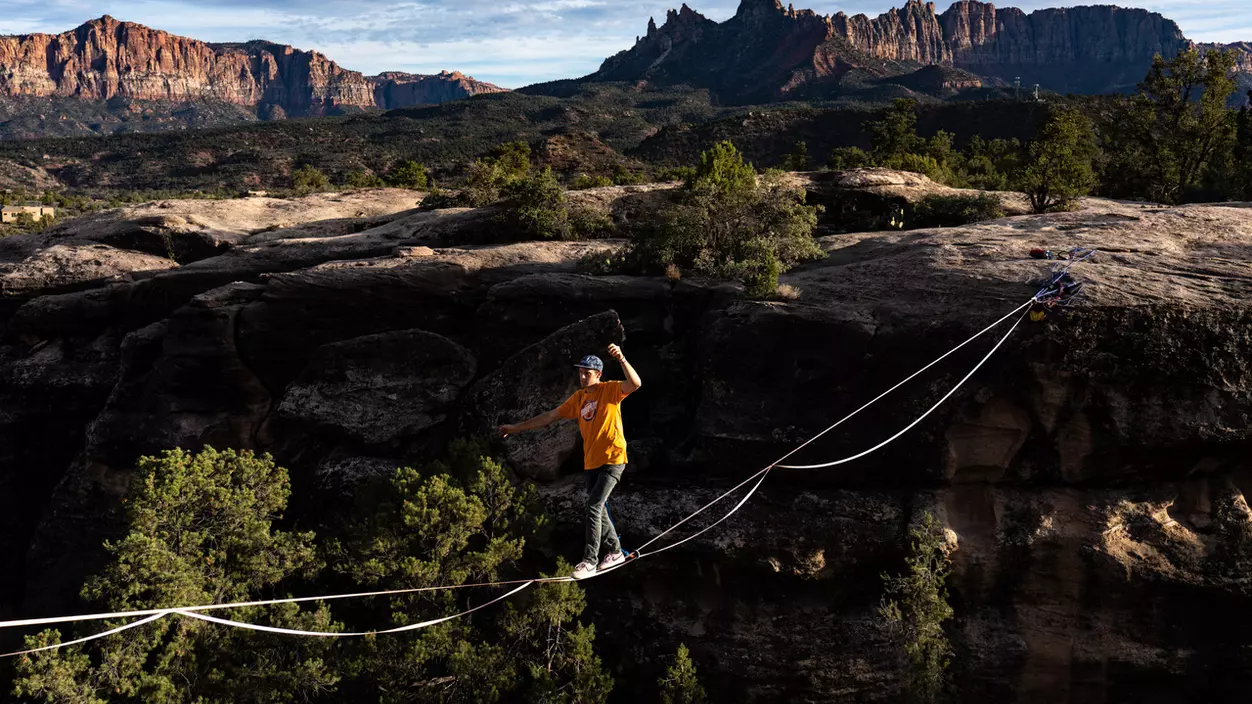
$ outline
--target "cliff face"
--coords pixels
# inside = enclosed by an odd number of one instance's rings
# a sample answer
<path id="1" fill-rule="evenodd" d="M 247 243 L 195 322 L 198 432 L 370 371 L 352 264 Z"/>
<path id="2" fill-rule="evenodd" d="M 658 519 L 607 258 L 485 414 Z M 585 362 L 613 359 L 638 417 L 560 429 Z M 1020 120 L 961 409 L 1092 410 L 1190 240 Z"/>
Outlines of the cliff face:
<path id="1" fill-rule="evenodd" d="M 390 109 L 421 105 L 440 104 L 478 94 L 506 92 L 503 88 L 474 79 L 459 72 L 444 71 L 437 75 L 420 75 L 401 72 L 386 72 L 370 78 L 374 85 L 374 104 L 384 109 Z"/>
<path id="2" fill-rule="evenodd" d="M 1238 42 L 1229 44 L 1204 43 L 1196 45 L 1201 51 L 1222 50 L 1234 52 L 1235 58 L 1235 75 L 1237 83 L 1237 94 L 1231 101 L 1237 105 L 1246 105 L 1252 102 L 1252 97 L 1248 96 L 1252 89 L 1252 42 Z"/>
<path id="3" fill-rule="evenodd" d="M 827 17 L 769 0 L 742 0 L 735 16 L 718 25 L 684 6 L 659 28 L 650 22 L 648 33 L 633 48 L 607 60 L 591 80 L 624 80 L 697 81 L 699 85 L 722 90 L 729 99 L 751 100 L 782 97 L 807 83 L 819 86 L 856 68 L 873 76 L 899 75 L 929 64 L 947 65 L 1010 81 L 1020 77 L 1025 85 L 1037 83 L 1056 91 L 1103 92 L 1128 90 L 1141 80 L 1155 53 L 1170 56 L 1189 43 L 1173 21 L 1147 10 L 1100 6 L 1040 10 L 1027 14 L 1016 8 L 997 9 L 992 3 L 961 0 L 939 15 L 934 4 L 914 0 L 874 18 L 840 13 Z M 726 66 L 726 75 L 717 75 L 716 66 Z"/>
<path id="4" fill-rule="evenodd" d="M 271 109 L 280 108 L 287 116 L 320 116 L 345 108 L 400 107 L 421 103 L 405 102 L 432 98 L 462 97 L 485 90 L 487 86 L 457 74 L 411 78 L 399 82 L 400 86 L 414 84 L 412 78 L 421 78 L 422 90 L 392 90 L 385 96 L 390 102 L 378 102 L 380 82 L 343 68 L 319 53 L 258 41 L 243 44 L 209 44 L 105 16 L 59 35 L 44 34 L 0 37 L 0 91 L 8 96 L 68 96 L 99 101 L 116 97 L 162 101 L 214 100 Z"/>
<path id="5" fill-rule="evenodd" d="M 949 60 L 958 67 L 1008 80 L 1020 76 L 1024 83 L 1040 83 L 1053 91 L 1102 92 L 1130 90 L 1142 78 L 1156 53 L 1169 58 L 1189 44 L 1176 23 L 1155 12 L 1111 6 L 1089 6 L 1038 10 L 1027 14 L 1016 8 L 996 9 L 993 4 L 964 0 L 954 4 L 938 18 L 952 52 Z"/>
<path id="6" fill-rule="evenodd" d="M 625 700 L 642 700 L 679 641 L 690 646 L 713 701 L 900 701 L 899 645 L 877 615 L 883 571 L 901 570 L 908 526 L 929 511 L 945 526 L 953 546 L 954 666 L 963 702 L 1243 701 L 1252 682 L 1252 612 L 1245 608 L 1252 561 L 1252 278 L 1243 263 L 1252 252 L 1252 216 L 1247 208 L 1204 205 L 1157 209 L 1091 199 L 1075 212 L 1015 217 L 961 228 L 821 237 L 829 256 L 783 275 L 801 296 L 793 301 L 745 301 L 729 287 L 698 280 L 575 274 L 580 258 L 612 249 L 610 240 L 441 248 L 439 240 L 499 235 L 492 209 L 412 212 L 412 191 L 379 191 L 299 200 L 166 201 L 98 213 L 35 235 L 0 239 L 0 555 L 0 612 L 19 617 L 88 610 L 74 599 L 84 575 L 98 566 L 136 457 L 175 446 L 264 449 L 291 470 L 301 525 L 343 510 L 354 483 L 402 465 L 422 467 L 447 436 L 481 431 L 549 409 L 574 389 L 569 360 L 620 341 L 647 384 L 623 406 L 631 463 L 613 499 L 614 517 L 628 547 L 634 548 L 1024 301 L 1047 266 L 1026 256 L 1030 247 L 1096 246 L 1104 251 L 1075 270 L 1089 292 L 1066 320 L 1023 324 L 964 386 L 921 424 L 876 454 L 818 473 L 776 470 L 740 513 L 675 550 L 643 560 L 587 587 L 589 621 Z M 797 455 L 798 463 L 827 461 L 865 450 L 920 415 L 992 348 L 991 336 L 977 341 Z M 566 422 L 509 439 L 496 447 L 519 472 L 538 479 L 556 530 L 547 554 L 575 554 L 582 492 L 576 427 Z M 578 204 L 656 210 L 660 188 L 632 187 L 570 193 Z M 731 509 L 720 504 L 669 537 L 681 540 Z"/>

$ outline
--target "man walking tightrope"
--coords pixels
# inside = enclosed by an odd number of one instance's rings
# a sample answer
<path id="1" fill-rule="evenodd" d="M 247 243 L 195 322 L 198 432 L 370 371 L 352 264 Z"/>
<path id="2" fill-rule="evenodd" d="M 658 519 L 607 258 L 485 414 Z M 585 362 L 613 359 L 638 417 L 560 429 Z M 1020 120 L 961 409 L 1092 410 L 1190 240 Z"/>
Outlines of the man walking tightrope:
<path id="1" fill-rule="evenodd" d="M 583 579 L 621 564 L 625 558 L 606 506 L 609 495 L 620 480 L 627 461 L 626 445 L 619 405 L 623 399 L 642 385 L 640 378 L 617 345 L 609 344 L 608 354 L 619 362 L 627 378 L 623 381 L 600 381 L 603 371 L 603 361 L 594 355 L 585 356 L 577 365 L 581 388 L 557 408 L 515 425 L 501 425 L 498 430 L 503 437 L 523 431 L 543 427 L 561 418 L 577 419 L 583 440 L 584 464 L 587 492 L 584 517 L 586 539 L 582 561 L 574 568 L 574 579 Z M 602 545 L 608 552 L 597 565 Z"/>

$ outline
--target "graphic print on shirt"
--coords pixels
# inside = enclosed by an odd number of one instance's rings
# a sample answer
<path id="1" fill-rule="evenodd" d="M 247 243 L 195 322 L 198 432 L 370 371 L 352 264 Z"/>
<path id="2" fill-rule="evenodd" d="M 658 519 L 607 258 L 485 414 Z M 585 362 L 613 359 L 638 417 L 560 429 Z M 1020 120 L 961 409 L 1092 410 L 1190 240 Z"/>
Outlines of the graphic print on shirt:
<path id="1" fill-rule="evenodd" d="M 594 400 L 588 400 L 583 406 L 581 410 L 581 415 L 582 419 L 589 422 L 594 418 L 596 410 L 598 406 L 598 401 Z"/>

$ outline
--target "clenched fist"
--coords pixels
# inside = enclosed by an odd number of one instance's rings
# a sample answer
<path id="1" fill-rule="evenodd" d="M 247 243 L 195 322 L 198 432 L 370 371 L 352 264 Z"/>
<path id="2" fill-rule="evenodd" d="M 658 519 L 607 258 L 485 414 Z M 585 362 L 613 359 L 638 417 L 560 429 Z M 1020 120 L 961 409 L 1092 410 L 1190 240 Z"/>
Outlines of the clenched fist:
<path id="1" fill-rule="evenodd" d="M 608 353 L 611 357 L 619 362 L 624 361 L 624 354 L 619 346 L 615 344 L 611 344 L 607 346 Z"/>

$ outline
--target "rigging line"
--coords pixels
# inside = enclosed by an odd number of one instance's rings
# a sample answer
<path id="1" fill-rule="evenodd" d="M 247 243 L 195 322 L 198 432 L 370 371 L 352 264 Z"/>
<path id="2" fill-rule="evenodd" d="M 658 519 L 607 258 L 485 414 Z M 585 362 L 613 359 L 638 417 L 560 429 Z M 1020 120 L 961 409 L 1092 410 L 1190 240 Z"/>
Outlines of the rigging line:
<path id="1" fill-rule="evenodd" d="M 856 460 L 880 449 L 895 440 L 914 427 L 923 420 L 941 405 L 965 383 L 989 359 L 1012 334 L 1020 324 L 1025 315 L 1024 313 L 1014 324 L 1007 334 L 1001 338 L 986 356 L 950 390 L 924 413 L 907 426 L 886 440 L 873 447 L 852 456 L 831 462 L 809 465 L 777 465 L 781 468 L 788 469 L 801 469 L 806 470 L 828 468 Z"/>
<path id="2" fill-rule="evenodd" d="M 761 470 L 650 540 L 638 549 L 637 558 L 671 549 L 701 535 L 727 519 L 741 508 L 760 486 L 773 468 L 807 469 L 834 466 L 862 457 L 890 443 L 912 428 L 940 405 L 979 369 L 1013 332 L 1020 323 L 1021 319 L 967 375 L 934 406 L 904 429 L 879 445 L 855 456 L 824 465 L 804 466 L 788 466 L 778 464 L 810 444 L 836 427 L 941 361 L 1032 303 L 1032 299 L 979 332 L 785 455 L 777 462 Z M 39 649 L 52 649 L 100 638 L 159 618 L 169 613 L 175 613 L 212 622 L 264 631 L 325 637 L 343 637 L 373 633 L 390 633 L 417 629 L 423 625 L 358 634 L 336 634 L 261 626 L 205 616 L 200 611 L 351 598 L 490 586 L 521 585 L 508 593 L 465 612 L 434 621 L 430 625 L 459 617 L 501 600 L 535 583 L 575 581 L 571 576 L 533 579 L 367 592 L 350 594 L 292 598 L 223 604 L 83 615 L 75 617 L 58 617 L 0 622 L 0 628 L 138 616 L 151 617 L 113 630 L 65 643 Z M 678 542 L 645 554 L 642 550 L 758 477 L 758 481 L 732 510 L 708 526 Z M 0 656 L 5 657 L 18 653 L 9 653 Z"/>
<path id="3" fill-rule="evenodd" d="M 73 640 L 31 649 L 1 654 L 0 658 L 12 657 L 65 647 L 112 635 L 139 626 L 155 621 L 172 612 L 173 611 L 160 611 L 147 617 L 104 632 Z"/>

